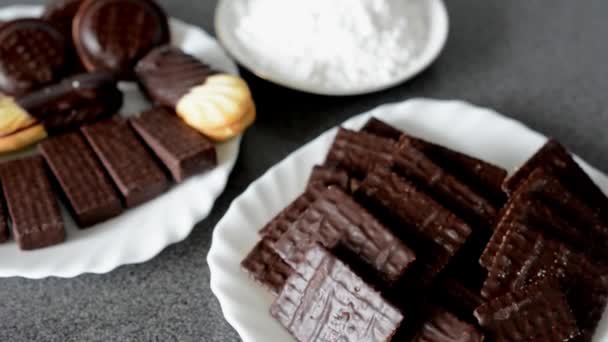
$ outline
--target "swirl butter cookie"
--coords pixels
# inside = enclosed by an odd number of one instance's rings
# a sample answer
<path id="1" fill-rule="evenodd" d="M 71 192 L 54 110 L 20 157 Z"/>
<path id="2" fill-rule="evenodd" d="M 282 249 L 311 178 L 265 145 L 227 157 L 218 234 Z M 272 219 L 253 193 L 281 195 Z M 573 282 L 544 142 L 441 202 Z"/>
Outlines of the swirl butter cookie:
<path id="1" fill-rule="evenodd" d="M 170 38 L 168 20 L 163 10 L 155 1 L 149 0 L 86 0 L 79 8 L 73 23 L 73 39 L 78 53 L 82 62 L 88 71 L 105 70 L 112 71 L 119 79 L 130 80 L 134 78 L 133 69 L 138 60 L 144 56 L 155 47 L 167 43 Z"/>
<path id="2" fill-rule="evenodd" d="M 181 118 L 189 125 L 215 141 L 226 141 L 244 132 L 254 122 L 256 115 L 256 108 L 249 88 L 245 81 L 238 77 L 218 72 L 194 57 L 176 48 L 168 46 L 163 46 L 153 50 L 137 64 L 136 71 L 139 81 L 144 90 L 153 101 L 160 105 L 174 109 Z"/>
<path id="3" fill-rule="evenodd" d="M 18 98 L 8 97 L 0 98 L 0 153 L 12 152 L 26 147 L 42 140 L 49 135 L 58 134 L 87 123 L 115 114 L 122 105 L 123 95 L 118 89 L 112 75 L 107 72 L 98 72 L 78 75 L 51 86 L 48 86 L 27 95 Z"/>

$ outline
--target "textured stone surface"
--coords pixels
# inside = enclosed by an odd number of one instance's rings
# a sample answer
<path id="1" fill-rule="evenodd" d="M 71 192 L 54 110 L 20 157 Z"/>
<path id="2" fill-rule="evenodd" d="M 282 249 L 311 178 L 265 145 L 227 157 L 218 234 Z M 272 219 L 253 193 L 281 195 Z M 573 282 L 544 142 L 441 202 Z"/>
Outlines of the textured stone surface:
<path id="1" fill-rule="evenodd" d="M 309 95 L 280 88 L 245 73 L 259 107 L 259 121 L 245 136 L 241 155 L 226 190 L 208 219 L 197 226 L 186 241 L 170 247 L 151 261 L 141 265 L 126 266 L 106 275 L 87 275 L 68 280 L 56 279 L 33 281 L 18 279 L 0 279 L 0 341 L 209 341 L 239 341 L 238 336 L 223 319 L 218 303 L 209 289 L 209 274 L 205 259 L 210 243 L 212 228 L 225 212 L 232 199 L 244 190 L 248 184 L 289 153 L 327 129 L 354 115 L 386 102 L 398 101 L 417 96 L 468 100 L 480 105 L 492 107 L 541 131 L 551 135 L 600 169 L 608 170 L 608 136 L 604 133 L 608 120 L 608 98 L 604 95 L 608 85 L 608 69 L 603 66 L 608 58 L 608 47 L 605 43 L 607 2 L 603 0 L 572 1 L 554 0 L 549 7 L 546 2 L 485 0 L 448 0 L 452 28 L 446 49 L 434 65 L 409 83 L 384 92 L 358 97 L 332 98 Z M 212 32 L 215 1 L 161 0 L 170 15 L 195 23 Z M 19 3 L 42 3 L 30 0 L 0 0 L 0 6 Z"/>

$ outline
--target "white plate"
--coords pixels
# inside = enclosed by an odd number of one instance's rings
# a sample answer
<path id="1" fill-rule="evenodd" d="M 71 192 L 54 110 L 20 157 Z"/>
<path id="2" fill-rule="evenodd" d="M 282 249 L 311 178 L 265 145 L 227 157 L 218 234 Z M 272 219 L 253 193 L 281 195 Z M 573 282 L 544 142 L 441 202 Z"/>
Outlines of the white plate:
<path id="1" fill-rule="evenodd" d="M 271 295 L 250 280 L 240 267 L 240 263 L 259 239 L 257 231 L 294 199 L 303 192 L 311 169 L 315 164 L 322 163 L 336 133 L 336 129 L 332 129 L 300 149 L 272 168 L 254 183 L 239 197 L 234 201 L 222 220 L 216 226 L 208 259 L 211 275 L 211 288 L 219 301 L 226 319 L 246 342 L 281 341 L 292 341 L 290 337 L 280 325 L 272 319 L 268 312 L 272 299 Z M 382 106 L 372 111 L 352 118 L 344 123 L 345 128 L 360 129 L 370 117 L 374 116 L 412 134 L 494 163 L 512 171 L 531 156 L 547 140 L 544 136 L 531 130 L 520 123 L 504 117 L 493 111 L 457 101 L 440 101 L 424 99 L 416 99 L 401 103 Z M 608 178 L 582 161 L 584 168 L 604 191 L 608 191 Z M 608 325 L 604 318 L 597 337 L 608 338 Z"/>
<path id="2" fill-rule="evenodd" d="M 217 147 L 219 165 L 212 172 L 193 177 L 184 183 L 174 187 L 165 194 L 148 203 L 128 211 L 113 219 L 86 230 L 79 230 L 64 209 L 64 215 L 68 234 L 67 241 L 59 245 L 35 251 L 21 252 L 13 241 L 0 245 L 0 277 L 18 276 L 30 278 L 41 278 L 50 276 L 71 277 L 84 273 L 103 273 L 108 272 L 120 265 L 143 262 L 152 258 L 168 245 L 182 240 L 188 236 L 195 224 L 205 218 L 209 213 L 217 197 L 222 193 L 239 152 L 240 137 Z M 233 73 L 238 72 L 235 64 L 224 52 L 216 41 L 199 28 L 189 25 L 173 18 L 170 23 L 172 32 L 172 42 L 186 51 L 206 61 L 218 69 Z M 145 99 L 134 84 L 124 83 L 120 85 L 125 94 L 125 104 L 121 113 L 136 113 L 151 106 Z M 39 6 L 14 6 L 0 9 L 0 20 L 9 20 L 14 18 L 38 16 L 43 8 Z"/>
<path id="3" fill-rule="evenodd" d="M 382 90 L 395 86 L 408 80 L 429 66 L 439 55 L 447 40 L 449 25 L 447 11 L 442 0 L 406 0 L 416 2 L 426 14 L 421 16 L 424 20 L 424 27 L 426 40 L 420 43 L 420 52 L 399 72 L 394 74 L 390 81 L 372 86 L 364 86 L 354 83 L 345 88 L 338 89 L 334 86 L 329 84 L 316 84 L 308 80 L 301 79 L 289 70 L 280 69 L 269 63 L 264 63 L 253 57 L 247 46 L 237 34 L 237 27 L 242 14 L 240 10 L 244 5 L 253 0 L 221 0 L 217 6 L 215 18 L 215 29 L 219 40 L 234 58 L 241 64 L 260 77 L 280 85 L 305 92 L 324 95 L 358 95 Z M 281 15 L 279 12 L 269 15 L 269 20 L 273 20 L 273 16 Z M 402 0 L 389 0 L 393 1 L 404 1 Z"/>

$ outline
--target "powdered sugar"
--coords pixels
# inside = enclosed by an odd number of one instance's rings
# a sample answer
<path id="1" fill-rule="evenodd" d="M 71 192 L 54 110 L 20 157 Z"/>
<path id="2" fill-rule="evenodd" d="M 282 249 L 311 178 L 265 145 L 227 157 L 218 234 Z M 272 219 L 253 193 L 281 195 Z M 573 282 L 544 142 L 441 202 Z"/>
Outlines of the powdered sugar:
<path id="1" fill-rule="evenodd" d="M 237 7 L 238 21 L 235 34 L 251 57 L 266 70 L 289 75 L 291 81 L 300 84 L 329 86 L 338 90 L 352 88 L 353 83 L 360 87 L 377 87 L 391 81 L 407 70 L 408 64 L 422 52 L 428 31 L 429 20 L 426 15 L 425 0 L 250 0 L 239 2 Z"/>

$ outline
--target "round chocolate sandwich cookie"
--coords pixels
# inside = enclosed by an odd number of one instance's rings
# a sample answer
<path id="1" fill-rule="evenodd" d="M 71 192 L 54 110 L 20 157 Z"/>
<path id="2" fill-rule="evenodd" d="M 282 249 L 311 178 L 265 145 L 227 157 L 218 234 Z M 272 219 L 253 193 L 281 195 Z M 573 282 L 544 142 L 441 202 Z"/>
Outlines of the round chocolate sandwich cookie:
<path id="1" fill-rule="evenodd" d="M 51 135 L 58 134 L 117 113 L 123 103 L 123 94 L 117 87 L 116 81 L 111 73 L 104 71 L 77 75 L 18 98 L 8 97 L 0 98 L 0 153 L 16 151 L 33 144 Z"/>
<path id="2" fill-rule="evenodd" d="M 0 91 L 8 95 L 17 96 L 25 94 L 43 86 L 54 82 L 64 77 L 68 55 L 68 46 L 67 41 L 58 29 L 47 22 L 39 19 L 20 19 L 4 23 L 0 28 Z"/>
<path id="3" fill-rule="evenodd" d="M 112 71 L 119 78 L 123 80 L 130 80 L 134 78 L 133 69 L 136 63 L 152 49 L 157 46 L 167 43 L 170 39 L 169 27 L 167 18 L 161 7 L 151 0 L 87 0 L 79 9 L 76 15 L 73 26 L 73 39 L 80 58 L 87 70 L 92 71 L 104 69 Z"/>
<path id="4" fill-rule="evenodd" d="M 42 18 L 52 24 L 71 40 L 72 30 L 72 22 L 80 6 L 85 0 L 53 0 L 48 2 L 44 9 L 42 16 Z"/>

